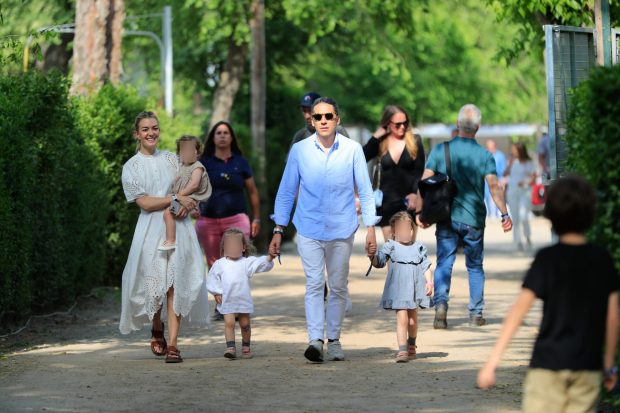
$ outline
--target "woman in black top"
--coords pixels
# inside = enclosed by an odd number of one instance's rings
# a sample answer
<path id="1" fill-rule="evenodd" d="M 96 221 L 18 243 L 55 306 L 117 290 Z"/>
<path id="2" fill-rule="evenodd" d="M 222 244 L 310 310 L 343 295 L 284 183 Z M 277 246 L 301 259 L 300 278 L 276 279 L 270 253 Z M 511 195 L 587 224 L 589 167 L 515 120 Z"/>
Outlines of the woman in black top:
<path id="1" fill-rule="evenodd" d="M 379 185 L 379 189 L 383 192 L 383 201 L 376 214 L 382 216 L 380 223 L 385 240 L 391 238 L 391 230 L 389 224 L 390 217 L 400 211 L 407 210 L 411 211 L 415 210 L 418 183 L 424 171 L 425 159 L 424 148 L 419 135 L 414 135 L 408 115 L 402 107 L 391 105 L 385 108 L 379 127 L 363 148 L 366 160 L 376 159 L 378 171 L 373 178 L 373 185 Z"/>

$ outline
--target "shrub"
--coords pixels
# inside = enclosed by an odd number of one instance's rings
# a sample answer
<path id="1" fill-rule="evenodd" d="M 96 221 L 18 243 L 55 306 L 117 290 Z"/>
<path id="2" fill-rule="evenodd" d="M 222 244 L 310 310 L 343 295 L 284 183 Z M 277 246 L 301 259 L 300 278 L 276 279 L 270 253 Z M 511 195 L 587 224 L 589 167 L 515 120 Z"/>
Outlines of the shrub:
<path id="1" fill-rule="evenodd" d="M 599 201 L 596 223 L 588 235 L 592 241 L 607 248 L 612 254 L 618 268 L 620 269 L 620 205 L 620 106 L 617 101 L 620 94 L 620 65 L 610 68 L 598 68 L 592 72 L 591 76 L 577 87 L 572 93 L 566 139 L 568 147 L 567 168 L 587 178 L 597 189 Z"/>
<path id="2" fill-rule="evenodd" d="M 130 247 L 138 215 L 137 206 L 127 203 L 121 185 L 121 174 L 123 164 L 136 153 L 136 146 L 133 134 L 135 116 L 145 109 L 145 101 L 132 90 L 105 85 L 95 94 L 88 97 L 75 98 L 74 102 L 77 109 L 77 123 L 79 131 L 89 148 L 96 155 L 92 167 L 100 170 L 103 176 L 100 186 L 105 193 L 105 201 L 96 211 L 105 219 L 105 255 L 107 262 L 103 279 L 105 285 L 120 285 L 121 277 Z"/>
<path id="3" fill-rule="evenodd" d="M 44 76 L 35 72 L 20 76 L 0 77 L 0 201 L 2 230 L 0 234 L 0 283 L 4 291 L 0 299 L 0 308 L 9 313 L 23 314 L 67 302 L 101 281 L 104 258 L 103 218 L 94 213 L 104 201 L 100 188 L 101 176 L 99 169 L 93 166 L 93 155 L 76 129 L 72 106 L 67 99 L 68 83 L 58 74 Z"/>
<path id="4" fill-rule="evenodd" d="M 572 91 L 566 139 L 568 148 L 567 168 L 585 177 L 595 186 L 598 193 L 598 209 L 595 223 L 589 234 L 591 241 L 607 248 L 613 256 L 616 266 L 620 270 L 620 208 L 620 106 L 617 102 L 620 95 L 620 66 L 609 68 L 598 68 L 592 72 L 589 78 Z M 620 396 L 616 393 L 613 397 L 606 396 L 599 407 L 599 411 L 616 411 L 620 404 Z M 620 351 L 617 355 L 616 364 L 620 363 Z"/>

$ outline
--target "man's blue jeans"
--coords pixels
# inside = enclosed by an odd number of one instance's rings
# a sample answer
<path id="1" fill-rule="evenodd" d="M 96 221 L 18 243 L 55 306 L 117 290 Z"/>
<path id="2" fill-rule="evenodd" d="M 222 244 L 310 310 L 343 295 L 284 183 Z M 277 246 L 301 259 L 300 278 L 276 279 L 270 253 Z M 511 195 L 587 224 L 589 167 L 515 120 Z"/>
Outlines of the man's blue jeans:
<path id="1" fill-rule="evenodd" d="M 434 276 L 435 293 L 434 298 L 435 305 L 443 304 L 447 305 L 449 299 L 452 271 L 459 242 L 463 244 L 467 270 L 469 275 L 469 282 L 470 300 L 468 308 L 471 315 L 481 315 L 484 304 L 484 285 L 485 279 L 483 267 L 484 245 L 484 229 L 477 228 L 458 222 L 449 222 L 438 223 L 436 227 L 437 253 L 437 266 Z"/>

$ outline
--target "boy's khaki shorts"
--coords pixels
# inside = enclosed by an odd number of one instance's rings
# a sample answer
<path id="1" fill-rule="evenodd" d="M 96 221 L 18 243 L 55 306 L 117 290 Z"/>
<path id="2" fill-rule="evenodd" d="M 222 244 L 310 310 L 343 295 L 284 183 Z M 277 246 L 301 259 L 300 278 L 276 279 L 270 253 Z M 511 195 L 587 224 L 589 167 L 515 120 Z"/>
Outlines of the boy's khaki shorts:
<path id="1" fill-rule="evenodd" d="M 584 370 L 580 371 L 562 370 L 556 371 L 536 368 L 528 369 L 524 383 L 523 412 L 528 413 L 581 413 L 590 412 L 595 413 L 602 380 L 602 372 Z"/>

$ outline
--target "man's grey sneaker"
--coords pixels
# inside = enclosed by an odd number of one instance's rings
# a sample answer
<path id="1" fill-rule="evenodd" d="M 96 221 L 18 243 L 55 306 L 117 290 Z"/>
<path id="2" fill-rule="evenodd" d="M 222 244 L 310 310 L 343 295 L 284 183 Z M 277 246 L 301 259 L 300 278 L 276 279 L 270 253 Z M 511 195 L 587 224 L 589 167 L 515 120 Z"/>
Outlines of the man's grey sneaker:
<path id="1" fill-rule="evenodd" d="M 331 361 L 343 361 L 345 357 L 342 348 L 341 343 L 338 341 L 334 341 L 332 342 L 328 342 L 327 347 L 327 359 Z"/>
<path id="2" fill-rule="evenodd" d="M 486 323 L 486 319 L 481 315 L 470 315 L 469 322 L 470 326 L 484 326 Z"/>
<path id="3" fill-rule="evenodd" d="M 306 349 L 304 354 L 305 358 L 312 362 L 317 363 L 323 363 L 323 342 L 320 340 L 312 340 L 309 344 L 308 348 Z"/>
<path id="4" fill-rule="evenodd" d="M 447 313 L 448 309 L 446 303 L 441 303 L 436 305 L 435 313 L 434 324 L 433 322 L 434 329 L 447 329 Z"/>

